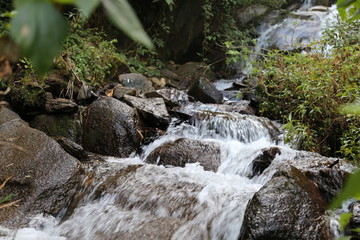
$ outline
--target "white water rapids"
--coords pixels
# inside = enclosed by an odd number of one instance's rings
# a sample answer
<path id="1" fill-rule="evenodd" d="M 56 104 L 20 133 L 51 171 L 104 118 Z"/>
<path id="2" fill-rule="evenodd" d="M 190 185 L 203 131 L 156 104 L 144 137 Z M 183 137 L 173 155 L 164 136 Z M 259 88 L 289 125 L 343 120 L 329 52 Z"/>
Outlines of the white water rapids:
<path id="1" fill-rule="evenodd" d="M 172 126 L 165 135 L 145 148 L 143 158 L 158 146 L 181 137 L 191 138 L 220 143 L 221 149 L 221 164 L 217 173 L 206 171 L 197 164 L 188 164 L 185 168 L 173 167 L 167 168 L 160 166 L 145 164 L 139 156 L 127 159 L 108 158 L 106 162 L 93 170 L 96 176 L 92 186 L 93 190 L 83 199 L 70 217 L 64 221 L 50 216 L 36 216 L 30 223 L 28 228 L 24 228 L 8 234 L 4 239 L 26 240 L 41 239 L 47 240 L 84 239 L 166 239 L 170 237 L 175 240 L 190 239 L 219 239 L 236 240 L 239 235 L 247 203 L 251 198 L 270 178 L 271 174 L 249 178 L 252 168 L 252 160 L 265 148 L 275 146 L 281 148 L 282 154 L 273 161 L 281 161 L 291 159 L 296 151 L 292 150 L 285 146 L 278 146 L 270 138 L 263 119 L 250 116 L 241 118 L 231 124 L 225 124 L 229 119 L 213 118 L 199 121 L 193 125 L 184 123 L 178 126 Z M 130 168 L 136 166 L 136 170 L 119 178 L 113 188 L 105 190 L 99 198 L 95 198 L 97 188 L 120 171 Z M 222 129 L 221 134 L 214 132 L 217 126 Z M 149 238 L 145 238 L 139 234 L 149 233 Z M 151 238 L 154 234 L 158 238 Z"/>
<path id="2" fill-rule="evenodd" d="M 176 240 L 215 239 L 238 240 L 247 204 L 252 197 L 271 177 L 274 172 L 264 172 L 260 175 L 250 178 L 252 171 L 252 162 L 265 148 L 278 147 L 281 151 L 281 155 L 277 155 L 273 162 L 284 162 L 293 159 L 297 152 L 284 145 L 277 139 L 272 138 L 271 130 L 276 127 L 269 121 L 251 116 L 218 114 L 212 117 L 194 120 L 192 124 L 183 123 L 179 125 L 171 125 L 166 134 L 145 147 L 142 155 L 124 159 L 109 157 L 107 161 L 87 170 L 94 175 L 92 183 L 87 188 L 82 190 L 85 194 L 71 215 L 63 219 L 66 209 L 56 217 L 44 215 L 39 215 L 33 218 L 28 227 L 16 230 L 5 229 L 0 227 L 0 240 L 67 240 L 82 239 L 86 240 L 135 239 L 169 239 Z M 195 139 L 207 142 L 217 142 L 220 146 L 221 165 L 216 173 L 205 170 L 197 163 L 187 164 L 185 168 L 157 166 L 144 163 L 145 157 L 158 147 L 166 143 L 175 141 L 180 138 L 186 138 Z M 269 38 L 269 33 L 281 25 L 277 24 L 264 32 L 258 41 L 257 52 L 265 47 L 266 42 Z M 311 1 L 306 1 L 303 7 L 309 8 Z"/>

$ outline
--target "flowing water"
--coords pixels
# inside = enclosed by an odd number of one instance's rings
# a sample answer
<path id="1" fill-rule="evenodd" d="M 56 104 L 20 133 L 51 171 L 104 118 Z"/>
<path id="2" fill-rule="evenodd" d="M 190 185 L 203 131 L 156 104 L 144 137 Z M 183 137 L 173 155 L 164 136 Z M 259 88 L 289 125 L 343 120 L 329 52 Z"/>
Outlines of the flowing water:
<path id="1" fill-rule="evenodd" d="M 28 227 L 14 231 L 0 227 L 0 239 L 31 240 L 100 239 L 171 239 L 175 240 L 208 239 L 238 240 L 247 204 L 252 197 L 271 177 L 274 172 L 265 171 L 260 175 L 252 176 L 252 162 L 265 148 L 278 147 L 281 151 L 281 155 L 277 155 L 273 162 L 283 162 L 293 159 L 297 152 L 282 144 L 276 124 L 266 119 L 240 114 L 218 112 L 212 108 L 193 109 L 196 113 L 188 123 L 172 124 L 164 135 L 143 149 L 143 153 L 126 159 L 108 158 L 102 163 L 89 166 L 87 170 L 88 176 L 83 182 L 88 182 L 80 192 L 82 194 L 77 206 L 72 212 L 65 208 L 57 217 L 40 215 L 33 218 Z M 180 138 L 187 138 L 220 144 L 221 163 L 216 173 L 204 170 L 198 163 L 188 164 L 184 167 L 158 166 L 145 163 L 144 159 L 156 148 Z M 257 52 L 265 48 L 271 33 L 282 24 L 274 25 L 264 32 L 258 40 Z M 225 89 L 231 85 L 224 80 L 218 87 Z M 302 9 L 308 9 L 311 5 L 311 1 L 305 1 Z"/>
<path id="2" fill-rule="evenodd" d="M 251 198 L 270 178 L 271 174 L 250 178 L 253 159 L 259 155 L 264 148 L 275 146 L 281 147 L 282 154 L 276 157 L 275 161 L 283 161 L 290 158 L 296 152 L 285 146 L 280 146 L 275 143 L 271 133 L 276 127 L 269 121 L 265 119 L 237 114 L 221 114 L 211 118 L 195 118 L 190 123 L 183 123 L 179 125 L 172 125 L 164 136 L 145 147 L 142 155 L 126 159 L 108 158 L 106 162 L 89 168 L 93 180 L 86 194 L 72 214 L 64 220 L 64 213 L 56 218 L 49 216 L 36 216 L 27 227 L 12 233 L 15 240 L 31 239 L 142 239 L 238 239 L 247 203 Z M 203 170 L 199 164 L 188 164 L 185 168 L 157 166 L 144 163 L 143 159 L 155 148 L 183 137 L 218 143 L 221 147 L 221 165 L 216 173 Z"/>

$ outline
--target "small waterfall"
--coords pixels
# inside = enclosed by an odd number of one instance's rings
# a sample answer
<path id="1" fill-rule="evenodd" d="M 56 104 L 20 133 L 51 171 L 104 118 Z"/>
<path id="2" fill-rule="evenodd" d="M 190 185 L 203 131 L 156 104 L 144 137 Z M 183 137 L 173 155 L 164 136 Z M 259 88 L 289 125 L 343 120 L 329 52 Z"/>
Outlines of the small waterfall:
<path id="1" fill-rule="evenodd" d="M 267 148 L 279 148 L 279 153 L 273 158 L 273 163 L 280 165 L 295 158 L 298 153 L 282 143 L 280 132 L 275 124 L 267 119 L 241 114 L 220 112 L 217 107 L 208 105 L 196 108 L 191 105 L 193 118 L 178 125 L 175 120 L 164 135 L 143 148 L 142 154 L 125 159 L 110 157 L 101 163 L 95 163 L 87 168 L 88 178 L 84 179 L 89 182 L 84 189 L 76 207 L 70 214 L 68 209 L 64 209 L 58 217 L 39 215 L 32 219 L 28 227 L 14 231 L 0 228 L 0 235 L 5 235 L 4 239 L 25 240 L 67 240 L 84 239 L 99 240 L 124 239 L 128 240 L 149 239 L 195 240 L 200 239 L 217 239 L 238 240 L 247 204 L 255 193 L 270 179 L 277 169 L 268 169 L 257 175 L 253 173 L 253 161 Z M 218 143 L 220 147 L 220 165 L 217 172 L 206 171 L 197 163 L 186 164 L 185 168 L 151 165 L 144 162 L 147 156 L 157 148 L 169 142 L 173 142 L 180 138 L 186 138 Z M 268 47 L 272 32 L 280 28 L 283 23 L 278 23 L 265 30 L 259 38 L 255 49 L 254 58 L 264 49 Z M 311 1 L 305 1 L 301 9 L 308 9 L 311 5 Z M 248 65 L 244 73 L 250 73 L 252 65 Z M 230 86 L 224 83 L 224 89 Z"/>

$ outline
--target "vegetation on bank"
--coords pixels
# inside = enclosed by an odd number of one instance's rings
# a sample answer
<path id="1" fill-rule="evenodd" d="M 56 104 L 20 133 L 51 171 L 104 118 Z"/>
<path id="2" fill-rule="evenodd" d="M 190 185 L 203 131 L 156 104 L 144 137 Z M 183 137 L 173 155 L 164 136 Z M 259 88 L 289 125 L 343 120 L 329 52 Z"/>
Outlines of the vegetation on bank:
<path id="1" fill-rule="evenodd" d="M 257 93 L 260 104 L 259 109 L 260 115 L 283 121 L 286 132 L 285 140 L 302 149 L 317 152 L 329 156 L 340 156 L 350 160 L 358 160 L 360 156 L 360 117 L 356 115 L 347 115 L 340 113 L 341 105 L 359 101 L 360 88 L 360 39 L 358 35 L 360 28 L 360 22 L 352 22 L 350 23 L 342 23 L 326 32 L 322 41 L 323 46 L 330 44 L 333 48 L 330 53 L 315 51 L 307 54 L 275 51 L 269 51 L 261 62 L 261 69 L 257 74 L 259 81 Z"/>

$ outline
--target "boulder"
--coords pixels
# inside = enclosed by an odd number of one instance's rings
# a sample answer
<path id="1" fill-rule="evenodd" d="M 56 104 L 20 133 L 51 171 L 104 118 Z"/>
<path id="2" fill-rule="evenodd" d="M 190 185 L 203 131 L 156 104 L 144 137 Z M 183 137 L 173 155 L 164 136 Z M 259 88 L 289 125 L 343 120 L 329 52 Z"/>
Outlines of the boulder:
<path id="1" fill-rule="evenodd" d="M 59 98 L 53 99 L 51 93 L 47 93 L 44 95 L 48 96 L 45 100 L 45 111 L 49 113 L 76 113 L 78 110 L 78 105 L 73 101 L 69 99 Z"/>
<path id="2" fill-rule="evenodd" d="M 198 112 L 201 111 L 205 111 L 217 113 L 236 113 L 249 115 L 253 115 L 255 114 L 255 110 L 251 107 L 249 105 L 249 101 L 242 101 L 238 102 L 234 102 L 222 104 L 204 104 L 200 102 L 193 102 L 181 107 L 176 107 L 172 109 L 172 113 L 173 112 L 178 115 L 185 120 L 188 120 Z"/>
<path id="3" fill-rule="evenodd" d="M 236 20 L 239 27 L 242 27 L 247 25 L 250 23 L 254 24 L 256 23 L 255 20 L 267 13 L 270 9 L 269 7 L 262 5 L 252 5 L 237 10 L 236 15 Z"/>
<path id="4" fill-rule="evenodd" d="M 161 165 L 169 165 L 183 167 L 188 163 L 194 163 L 198 162 L 202 166 L 204 167 L 204 170 L 216 172 L 221 163 L 220 156 L 220 146 L 213 142 L 208 142 L 192 139 L 180 138 L 173 142 L 167 143 L 157 148 L 150 153 L 146 158 L 145 162 Z"/>
<path id="5" fill-rule="evenodd" d="M 134 88 L 138 90 L 143 93 L 155 90 L 152 85 L 151 81 L 149 80 L 144 76 L 140 74 L 130 73 L 126 74 L 122 74 L 118 76 L 118 79 L 121 84 L 125 87 Z"/>
<path id="6" fill-rule="evenodd" d="M 245 213 L 243 226 L 240 238 L 245 240 L 266 239 L 282 240 L 287 239 L 320 240 L 325 240 L 332 239 L 329 228 L 329 225 L 324 215 L 326 209 L 326 205 L 315 184 L 311 181 L 295 167 L 291 167 L 287 174 L 280 175 L 275 177 L 261 188 L 253 197 L 249 203 Z"/>
<path id="7" fill-rule="evenodd" d="M 20 120 L 21 119 L 19 115 L 16 113 L 7 108 L 3 107 L 0 106 L 0 125 L 6 122 L 11 120 L 16 119 Z"/>
<path id="8" fill-rule="evenodd" d="M 209 69 L 205 63 L 199 62 L 188 62 L 182 65 L 171 63 L 166 65 L 167 68 L 162 70 L 161 73 L 164 77 L 169 79 L 168 84 L 172 87 L 183 90 L 187 89 L 193 85 L 195 81 L 201 78 L 206 78 L 211 81 L 215 80 L 215 74 Z"/>
<path id="9" fill-rule="evenodd" d="M 60 95 L 63 95 L 68 85 L 69 77 L 59 70 L 51 70 L 50 72 L 46 74 L 44 81 L 46 85 L 43 89 L 47 92 L 51 92 L 55 97 L 60 97 Z M 74 87 L 75 93 L 75 94 L 78 93 L 79 89 L 78 87 Z"/>
<path id="10" fill-rule="evenodd" d="M 119 100 L 122 100 L 126 94 L 127 95 L 136 96 L 137 94 L 137 90 L 135 88 L 125 87 L 120 84 L 119 84 L 115 86 L 113 90 L 113 97 Z"/>
<path id="11" fill-rule="evenodd" d="M 271 147 L 269 148 L 263 149 L 261 153 L 253 160 L 252 164 L 253 176 L 255 175 L 259 175 L 267 168 L 268 168 L 276 156 L 277 154 L 281 154 L 281 152 L 279 148 L 275 147 Z"/>
<path id="12" fill-rule="evenodd" d="M 0 199 L 10 195 L 15 196 L 9 201 L 18 201 L 17 204 L 0 209 L 0 224 L 10 227 L 19 227 L 28 222 L 30 217 L 35 214 L 46 213 L 56 215 L 70 200 L 79 181 L 81 167 L 79 161 L 65 152 L 56 141 L 52 139 L 42 132 L 29 127 L 17 118 L 0 125 L 1 138 L 0 141 L 0 182 L 3 183 L 7 178 L 9 180 L 0 192 Z"/>
<path id="13" fill-rule="evenodd" d="M 54 137 L 62 136 L 67 138 L 75 142 L 81 143 L 82 133 L 81 125 L 79 120 L 78 120 L 76 115 L 70 114 L 43 114 L 39 115 L 36 115 L 34 119 L 31 121 L 30 126 L 44 132 L 49 136 Z"/>
<path id="14" fill-rule="evenodd" d="M 81 161 L 90 161 L 88 153 L 83 149 L 83 147 L 72 141 L 64 137 L 54 137 L 54 138 L 60 145 L 65 151 L 74 157 Z"/>
<path id="15" fill-rule="evenodd" d="M 351 239 L 360 239 L 360 233 L 352 230 L 355 229 L 359 229 L 360 227 L 360 201 L 355 201 L 357 202 L 353 202 L 350 206 L 350 213 L 352 213 L 352 215 L 348 225 L 346 226 L 345 230 L 345 234 L 353 236 Z"/>
<path id="16" fill-rule="evenodd" d="M 166 86 L 166 82 L 165 78 L 161 78 L 159 79 L 154 77 L 150 79 L 152 80 L 151 81 L 153 85 L 156 89 L 160 89 L 165 87 Z"/>
<path id="17" fill-rule="evenodd" d="M 185 105 L 189 103 L 189 96 L 183 91 L 172 88 L 165 88 L 167 89 L 162 89 L 151 92 L 146 93 L 145 96 L 148 98 L 158 98 L 160 97 L 164 99 L 166 105 L 170 108 L 176 107 L 177 106 L 181 106 Z"/>
<path id="18" fill-rule="evenodd" d="M 133 107 L 136 108 L 139 114 L 142 118 L 147 126 L 156 127 L 158 127 L 162 129 L 166 129 L 168 126 L 170 122 L 170 117 L 168 113 L 163 99 L 161 98 L 154 98 L 146 99 L 129 96 L 126 95 L 123 100 Z"/>
<path id="19" fill-rule="evenodd" d="M 215 86 L 206 79 L 202 78 L 199 80 L 189 89 L 188 94 L 193 97 L 197 100 L 204 103 L 222 103 L 223 101 L 223 94 L 218 90 L 217 90 Z"/>
<path id="20" fill-rule="evenodd" d="M 107 97 L 103 97 L 89 105 L 86 109 L 83 116 L 83 146 L 85 150 L 100 154 L 121 157 L 128 157 L 133 152 L 138 149 L 140 142 L 140 136 L 138 131 L 139 127 L 139 119 L 136 111 L 127 105 L 114 98 Z"/>
<path id="21" fill-rule="evenodd" d="M 31 84 L 23 84 L 19 82 L 14 85 L 11 90 L 9 94 L 11 106 L 19 112 L 26 114 L 30 114 L 34 112 L 43 111 L 45 103 L 44 89 L 36 83 L 36 80 L 31 80 L 35 82 Z"/>

